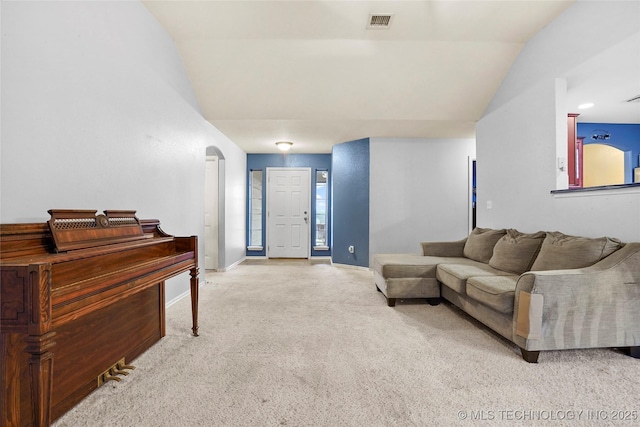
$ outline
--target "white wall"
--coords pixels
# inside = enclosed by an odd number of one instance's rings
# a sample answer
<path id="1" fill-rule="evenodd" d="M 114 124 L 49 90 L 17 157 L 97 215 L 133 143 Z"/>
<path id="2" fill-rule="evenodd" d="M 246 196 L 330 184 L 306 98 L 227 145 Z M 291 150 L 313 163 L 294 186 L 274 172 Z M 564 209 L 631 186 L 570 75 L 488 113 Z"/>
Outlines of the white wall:
<path id="1" fill-rule="evenodd" d="M 540 81 L 563 76 L 569 71 L 601 52 L 626 39 L 640 30 L 640 2 L 633 0 L 629 1 L 601 0 L 578 0 L 551 23 L 534 36 L 524 47 L 490 103 L 486 112 L 490 112 L 503 105 L 510 99 L 529 89 Z"/>
<path id="2" fill-rule="evenodd" d="M 482 227 L 506 228 L 513 227 L 522 231 L 557 230 L 567 233 L 595 237 L 606 235 L 628 241 L 640 241 L 640 189 L 595 192 L 569 195 L 551 195 L 551 190 L 566 187 L 566 173 L 557 169 L 557 157 L 566 157 L 566 82 L 563 78 L 566 73 L 578 65 L 566 59 L 568 47 L 577 51 L 580 57 L 586 59 L 599 53 L 604 49 L 640 30 L 640 5 L 636 2 L 585 2 L 579 1 L 568 9 L 555 21 L 539 33 L 525 46 L 484 116 L 479 120 L 476 130 L 478 175 L 478 225 Z M 590 31 L 584 31 L 588 23 L 599 23 Z M 492 205 L 492 209 L 487 209 L 488 200 Z M 581 29 L 580 35 L 576 36 L 577 29 Z"/>
<path id="3" fill-rule="evenodd" d="M 238 260 L 237 247 L 244 248 L 244 235 L 237 232 L 236 216 L 244 216 L 244 201 L 237 198 L 237 188 L 244 188 L 245 153 L 202 118 L 178 53 L 170 37 L 140 2 L 2 2 L 2 73 L 0 219 L 2 223 L 47 221 L 49 208 L 90 209 L 136 209 L 139 218 L 158 218 L 166 232 L 175 235 L 198 235 L 200 239 L 201 280 L 203 276 L 205 150 L 208 145 L 216 145 L 227 158 L 229 197 L 227 204 L 230 231 L 227 236 L 230 252 L 227 263 Z M 167 301 L 189 290 L 186 274 L 167 283 Z"/>
<path id="4" fill-rule="evenodd" d="M 557 171 L 555 166 L 556 144 L 556 81 L 552 79 L 539 84 L 495 111 L 483 117 L 477 125 L 477 171 L 478 225 L 482 227 L 503 228 L 516 228 L 522 231 L 537 231 L 543 225 L 553 228 L 556 217 L 550 191 L 556 188 Z M 491 203 L 492 209 L 487 209 L 487 203 Z M 564 138 L 566 142 L 566 118 Z"/>
<path id="5" fill-rule="evenodd" d="M 398 138 L 370 138 L 370 254 L 383 253 L 420 253 L 420 241 L 458 240 L 468 235 L 469 187 L 468 158 L 475 156 L 475 141 L 471 139 L 420 139 Z"/>

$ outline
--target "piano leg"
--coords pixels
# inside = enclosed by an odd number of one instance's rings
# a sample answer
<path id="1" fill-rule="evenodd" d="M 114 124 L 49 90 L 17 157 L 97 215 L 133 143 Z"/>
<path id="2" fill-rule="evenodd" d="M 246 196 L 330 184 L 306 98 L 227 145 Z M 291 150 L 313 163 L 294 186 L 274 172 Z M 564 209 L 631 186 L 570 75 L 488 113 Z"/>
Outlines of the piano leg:
<path id="1" fill-rule="evenodd" d="M 51 422 L 51 398 L 53 387 L 53 354 L 50 350 L 55 344 L 54 340 L 55 332 L 51 331 L 41 336 L 30 336 L 26 338 L 27 346 L 26 350 L 32 356 L 29 360 L 29 374 L 31 378 L 31 383 L 33 419 L 34 426 L 49 426 Z"/>
<path id="2" fill-rule="evenodd" d="M 192 330 L 194 336 L 198 336 L 198 294 L 199 290 L 198 283 L 198 266 L 190 270 L 191 279 L 190 280 L 191 299 L 192 311 Z"/>

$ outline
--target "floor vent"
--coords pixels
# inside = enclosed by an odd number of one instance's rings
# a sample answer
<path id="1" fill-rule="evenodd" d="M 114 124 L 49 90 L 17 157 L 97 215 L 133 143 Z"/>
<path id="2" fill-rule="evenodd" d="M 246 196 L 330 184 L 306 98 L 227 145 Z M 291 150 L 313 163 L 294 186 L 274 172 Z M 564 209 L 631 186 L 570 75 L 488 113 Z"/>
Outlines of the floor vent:
<path id="1" fill-rule="evenodd" d="M 369 29 L 388 29 L 392 22 L 394 14 L 369 14 L 369 21 L 367 27 Z"/>

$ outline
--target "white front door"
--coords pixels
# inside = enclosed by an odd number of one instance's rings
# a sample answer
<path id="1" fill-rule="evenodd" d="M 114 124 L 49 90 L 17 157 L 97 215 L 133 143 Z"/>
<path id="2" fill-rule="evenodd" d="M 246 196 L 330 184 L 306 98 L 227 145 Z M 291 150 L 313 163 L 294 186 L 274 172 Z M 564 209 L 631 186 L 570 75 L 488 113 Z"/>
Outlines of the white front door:
<path id="1" fill-rule="evenodd" d="M 267 257 L 272 258 L 309 258 L 310 225 L 311 221 L 310 180 L 311 168 L 267 168 Z"/>

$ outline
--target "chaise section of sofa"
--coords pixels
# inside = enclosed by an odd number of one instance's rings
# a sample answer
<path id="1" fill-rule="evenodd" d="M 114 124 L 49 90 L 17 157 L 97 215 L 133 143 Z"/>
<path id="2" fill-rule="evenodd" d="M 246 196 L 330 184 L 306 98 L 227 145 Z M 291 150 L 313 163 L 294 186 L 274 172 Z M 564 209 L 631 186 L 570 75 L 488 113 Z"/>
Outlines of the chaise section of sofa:
<path id="1" fill-rule="evenodd" d="M 523 233 L 514 229 L 498 230 L 477 228 L 467 238 L 452 242 L 421 242 L 423 255 L 375 255 L 373 265 L 376 286 L 387 298 L 388 305 L 393 306 L 396 298 L 434 298 L 437 289 L 440 296 L 520 347 L 523 358 L 529 362 L 537 362 L 540 351 L 583 348 L 610 347 L 627 347 L 632 356 L 640 358 L 640 243 L 623 243 L 615 239 L 572 236 L 557 232 Z"/>
<path id="2" fill-rule="evenodd" d="M 446 261 L 447 257 L 427 257 L 415 254 L 382 254 L 374 257 L 372 267 L 374 275 L 374 281 L 378 290 L 386 297 L 388 306 L 394 307 L 397 298 L 424 298 L 429 299 L 433 302 L 440 297 L 440 286 L 436 278 L 436 268 L 439 263 Z M 465 261 L 459 258 L 460 263 Z"/>
<path id="3" fill-rule="evenodd" d="M 431 304 L 438 304 L 440 296 L 440 285 L 436 277 L 436 268 L 440 263 L 453 262 L 460 264 L 471 264 L 475 262 L 464 257 L 463 250 L 466 239 L 456 242 L 434 242 L 422 244 L 422 255 L 416 254 L 378 254 L 373 257 L 372 266 L 376 288 L 386 297 L 388 306 L 393 307 L 398 298 L 408 299 L 417 298 L 426 299 Z"/>

